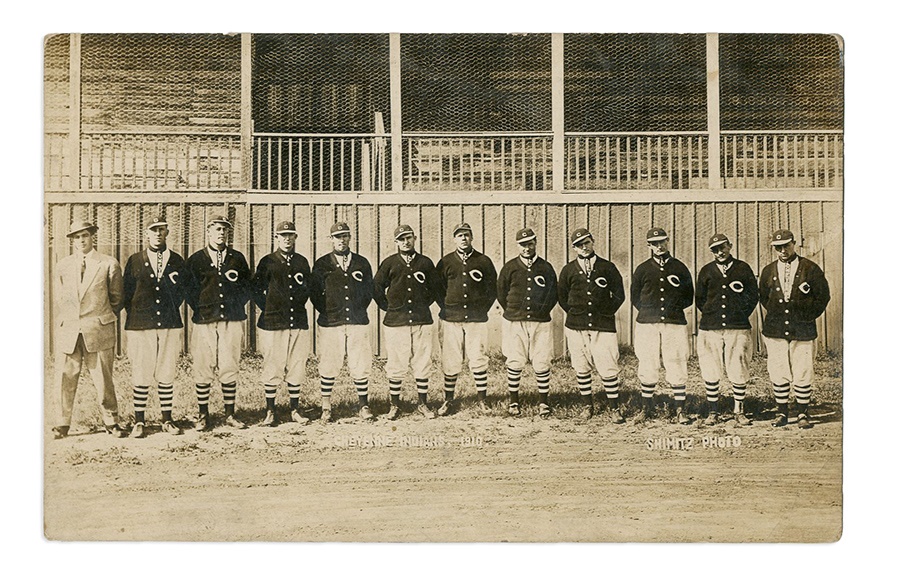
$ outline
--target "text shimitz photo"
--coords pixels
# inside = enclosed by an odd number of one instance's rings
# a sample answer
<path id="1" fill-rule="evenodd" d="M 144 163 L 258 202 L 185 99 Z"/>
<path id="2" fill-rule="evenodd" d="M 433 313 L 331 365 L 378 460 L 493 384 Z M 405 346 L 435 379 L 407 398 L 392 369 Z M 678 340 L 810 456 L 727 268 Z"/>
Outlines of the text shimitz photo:
<path id="1" fill-rule="evenodd" d="M 44 39 L 44 533 L 49 540 L 377 542 L 834 542 L 842 534 L 843 212 L 843 40 L 823 34 L 86 34 L 51 34 Z"/>

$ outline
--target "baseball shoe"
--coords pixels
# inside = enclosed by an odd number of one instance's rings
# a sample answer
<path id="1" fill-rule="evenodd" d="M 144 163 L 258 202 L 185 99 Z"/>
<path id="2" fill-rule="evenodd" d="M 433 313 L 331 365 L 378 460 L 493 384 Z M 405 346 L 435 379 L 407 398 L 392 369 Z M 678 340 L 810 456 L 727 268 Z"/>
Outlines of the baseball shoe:
<path id="1" fill-rule="evenodd" d="M 369 421 L 374 420 L 374 416 L 370 410 L 368 406 L 362 406 L 359 410 L 358 414 L 359 418 L 365 420 Z"/>
<path id="2" fill-rule="evenodd" d="M 301 425 L 307 425 L 310 421 L 309 419 L 301 415 L 298 410 L 295 409 L 291 411 L 291 419 L 292 421 Z"/>
<path id="3" fill-rule="evenodd" d="M 683 425 L 687 425 L 691 422 L 690 418 L 685 414 L 683 410 L 678 410 L 676 414 L 676 420 L 679 424 Z"/>
<path id="4" fill-rule="evenodd" d="M 642 409 L 635 414 L 633 419 L 635 424 L 642 424 L 648 422 L 654 418 L 653 413 L 646 410 Z"/>
<path id="5" fill-rule="evenodd" d="M 58 426 L 52 428 L 53 435 L 53 439 L 56 440 L 62 439 L 68 436 L 69 428 L 68 426 Z"/>
<path id="6" fill-rule="evenodd" d="M 479 400 L 478 403 L 478 410 L 483 414 L 488 414 L 490 413 L 490 409 L 488 405 L 486 400 Z"/>
<path id="7" fill-rule="evenodd" d="M 734 415 L 735 425 L 741 427 L 751 425 L 752 421 L 748 418 L 747 418 L 745 414 L 741 413 L 737 413 Z"/>
<path id="8" fill-rule="evenodd" d="M 521 413 L 521 411 L 518 403 L 511 403 L 510 405 L 509 403 L 508 411 L 510 416 L 519 416 Z"/>
<path id="9" fill-rule="evenodd" d="M 323 408 L 322 410 L 321 417 L 321 421 L 324 423 L 330 423 L 332 420 L 332 413 L 331 408 Z"/>
<path id="10" fill-rule="evenodd" d="M 435 414 L 426 404 L 422 403 L 417 406 L 417 412 L 427 419 L 431 419 L 435 418 Z"/>
<path id="11" fill-rule="evenodd" d="M 611 411 L 611 416 L 613 424 L 624 424 L 625 420 L 619 408 L 613 408 Z"/>
<path id="12" fill-rule="evenodd" d="M 138 439 L 138 438 L 142 438 L 145 436 L 144 427 L 144 423 L 138 422 L 134 424 L 131 432 L 130 437 Z"/>
<path id="13" fill-rule="evenodd" d="M 386 419 L 392 421 L 396 420 L 400 416 L 401 412 L 399 407 L 395 405 L 391 405 L 389 410 L 386 416 Z"/>
<path id="14" fill-rule="evenodd" d="M 211 426 L 208 414 L 200 414 L 195 422 L 195 430 L 201 432 L 208 431 Z"/>
<path id="15" fill-rule="evenodd" d="M 549 405 L 545 403 L 539 403 L 539 417 L 542 419 L 548 419 L 551 414 L 551 409 Z"/>
<path id="16" fill-rule="evenodd" d="M 812 427 L 807 415 L 805 414 L 799 414 L 797 424 L 800 429 L 808 429 Z"/>
<path id="17" fill-rule="evenodd" d="M 580 413 L 579 414 L 579 418 L 583 420 L 588 420 L 592 418 L 594 414 L 594 410 L 593 406 L 589 405 L 584 405 Z"/>
<path id="18" fill-rule="evenodd" d="M 446 416 L 455 413 L 455 405 L 454 401 L 445 400 L 440 407 L 437 412 L 437 416 Z"/>
<path id="19" fill-rule="evenodd" d="M 245 429 L 246 425 L 242 422 L 238 420 L 232 415 L 228 415 L 225 419 L 224 424 L 235 429 Z"/>
<path id="20" fill-rule="evenodd" d="M 711 426 L 719 423 L 719 416 L 717 412 L 710 412 L 707 417 L 707 418 L 703 420 L 703 425 L 707 426 Z"/>
<path id="21" fill-rule="evenodd" d="M 264 419 L 260 424 L 261 426 L 268 427 L 275 427 L 276 423 L 275 415 L 273 411 L 267 411 L 266 415 Z"/>
<path id="22" fill-rule="evenodd" d="M 776 415 L 775 419 L 772 423 L 772 427 L 782 427 L 786 426 L 788 422 L 787 417 L 785 414 L 780 413 Z"/>
<path id="23" fill-rule="evenodd" d="M 171 421 L 165 421 L 162 425 L 162 432 L 173 435 L 179 435 L 183 434 L 183 430 Z"/>
<path id="24" fill-rule="evenodd" d="M 110 426 L 105 426 L 106 432 L 111 435 L 115 438 L 123 438 L 127 436 L 126 432 L 117 424 L 114 424 Z"/>

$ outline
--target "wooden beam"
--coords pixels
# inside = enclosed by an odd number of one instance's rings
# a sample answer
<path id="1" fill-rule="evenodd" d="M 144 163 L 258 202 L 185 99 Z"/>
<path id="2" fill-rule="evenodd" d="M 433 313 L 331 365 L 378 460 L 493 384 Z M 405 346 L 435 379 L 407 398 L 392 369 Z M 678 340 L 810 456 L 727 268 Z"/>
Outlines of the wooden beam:
<path id="1" fill-rule="evenodd" d="M 551 78 L 552 122 L 553 141 L 552 150 L 552 189 L 557 192 L 561 192 L 565 186 L 565 141 L 564 78 L 564 34 L 554 32 L 551 36 Z"/>
<path id="2" fill-rule="evenodd" d="M 389 38 L 390 72 L 390 106 L 391 110 L 390 123 L 391 165 L 391 190 L 397 193 L 401 192 L 403 187 L 402 131 L 401 85 L 400 33 L 391 33 Z"/>
<path id="3" fill-rule="evenodd" d="M 70 34 L 69 57 L 69 98 L 68 133 L 66 148 L 63 158 L 64 172 L 68 189 L 77 190 L 80 186 L 80 179 L 81 99 L 81 33 Z"/>
<path id="4" fill-rule="evenodd" d="M 241 33 L 241 80 L 240 113 L 241 157 L 241 184 L 244 189 L 250 189 L 252 185 L 252 158 L 253 140 L 252 97 L 252 37 L 250 33 Z"/>
<path id="5" fill-rule="evenodd" d="M 722 189 L 722 183 L 720 167 L 721 154 L 720 149 L 720 131 L 719 42 L 718 33 L 706 33 L 707 97 L 707 127 L 709 138 L 708 150 L 709 176 L 709 188 L 713 190 Z"/>

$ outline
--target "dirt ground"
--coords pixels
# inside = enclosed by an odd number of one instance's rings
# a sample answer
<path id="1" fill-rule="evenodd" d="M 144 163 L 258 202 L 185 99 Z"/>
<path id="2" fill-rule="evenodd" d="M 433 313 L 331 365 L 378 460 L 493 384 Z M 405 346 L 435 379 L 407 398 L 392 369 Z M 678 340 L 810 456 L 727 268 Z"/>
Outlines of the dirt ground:
<path id="1" fill-rule="evenodd" d="M 332 424 L 253 426 L 240 432 L 220 425 L 211 432 L 170 436 L 153 429 L 145 440 L 115 439 L 103 433 L 76 432 L 62 441 L 46 440 L 44 534 L 54 540 L 169 540 L 495 542 L 631 542 L 678 541 L 717 542 L 829 542 L 839 539 L 842 528 L 842 426 L 839 406 L 821 405 L 813 410 L 814 428 L 801 432 L 794 423 L 776 430 L 763 417 L 749 427 L 735 428 L 733 421 L 713 427 L 675 425 L 663 419 L 637 425 L 631 416 L 625 425 L 613 425 L 604 413 L 586 421 L 570 418 L 507 417 L 501 401 L 495 403 L 490 414 L 482 415 L 467 402 L 455 416 L 429 420 L 410 414 L 395 422 L 343 418 Z"/>

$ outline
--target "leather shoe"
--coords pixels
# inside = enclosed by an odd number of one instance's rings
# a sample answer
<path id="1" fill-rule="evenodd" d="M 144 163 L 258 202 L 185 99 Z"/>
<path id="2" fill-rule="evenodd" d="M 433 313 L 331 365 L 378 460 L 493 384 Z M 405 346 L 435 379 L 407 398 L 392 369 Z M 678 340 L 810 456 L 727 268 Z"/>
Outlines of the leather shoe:
<path id="1" fill-rule="evenodd" d="M 301 425 L 307 425 L 310 421 L 309 419 L 301 415 L 297 409 L 291 411 L 291 417 L 292 421 Z"/>
<path id="2" fill-rule="evenodd" d="M 242 422 L 238 420 L 232 415 L 228 415 L 225 419 L 224 424 L 235 429 L 245 429 L 246 425 Z"/>
<path id="3" fill-rule="evenodd" d="M 445 400 L 440 407 L 437 412 L 437 416 L 445 416 L 455 413 L 455 406 L 454 401 L 449 400 Z"/>
<path id="4" fill-rule="evenodd" d="M 780 413 L 776 415 L 775 419 L 772 424 L 773 427 L 783 427 L 787 425 L 788 421 L 786 415 Z"/>
<path id="5" fill-rule="evenodd" d="M 123 438 L 127 436 L 124 430 L 117 424 L 105 426 L 105 431 L 115 438 Z"/>
<path id="6" fill-rule="evenodd" d="M 798 420 L 797 424 L 800 429 L 808 429 L 812 427 L 807 415 L 805 414 L 801 414 L 798 416 Z"/>
<path id="7" fill-rule="evenodd" d="M 706 426 L 711 426 L 719 423 L 719 417 L 717 412 L 710 412 L 707 417 L 702 423 Z"/>
<path id="8" fill-rule="evenodd" d="M 276 424 L 275 414 L 271 411 L 267 411 L 266 415 L 264 419 L 260 424 L 261 426 L 268 427 L 274 427 Z"/>
<path id="9" fill-rule="evenodd" d="M 615 424 L 624 424 L 625 420 L 621 412 L 618 408 L 613 408 L 611 412 L 612 422 Z"/>
<path id="10" fill-rule="evenodd" d="M 426 404 L 422 403 L 417 406 L 417 412 L 427 419 L 431 419 L 435 418 L 435 414 Z"/>
<path id="11" fill-rule="evenodd" d="M 199 415 L 195 423 L 195 430 L 200 432 L 204 432 L 209 430 L 211 426 L 209 419 L 209 415 L 204 413 Z"/>
<path id="12" fill-rule="evenodd" d="M 399 407 L 395 405 L 391 405 L 389 410 L 386 416 L 386 419 L 392 421 L 396 420 L 401 414 Z"/>
<path id="13" fill-rule="evenodd" d="M 62 439 L 68 436 L 69 426 L 58 426 L 52 428 L 53 436 L 54 440 Z"/>
<path id="14" fill-rule="evenodd" d="M 173 435 L 179 435 L 183 434 L 183 430 L 171 421 L 167 421 L 162 424 L 162 432 Z"/>
<path id="15" fill-rule="evenodd" d="M 134 423 L 134 425 L 130 434 L 131 438 L 143 438 L 145 434 L 144 429 L 144 423 L 140 422 Z"/>
<path id="16" fill-rule="evenodd" d="M 593 406 L 589 405 L 584 405 L 580 413 L 579 414 L 579 418 L 583 420 L 588 420 L 592 418 L 594 414 Z"/>
<path id="17" fill-rule="evenodd" d="M 551 409 L 549 405 L 545 403 L 539 403 L 539 417 L 542 419 L 548 419 L 551 414 Z"/>
<path id="18" fill-rule="evenodd" d="M 508 409 L 509 415 L 514 416 L 520 416 L 521 412 L 520 407 L 518 403 L 510 403 Z"/>
<path id="19" fill-rule="evenodd" d="M 684 411 L 679 409 L 676 414 L 676 419 L 678 423 L 682 425 L 686 425 L 690 423 L 690 419 L 684 412 Z"/>
<path id="20" fill-rule="evenodd" d="M 360 419 L 368 421 L 374 420 L 374 416 L 368 406 L 362 406 L 359 410 L 358 415 Z"/>
<path id="21" fill-rule="evenodd" d="M 321 421 L 324 423 L 330 423 L 332 420 L 332 413 L 331 408 L 323 408 L 322 411 L 321 417 Z"/>
<path id="22" fill-rule="evenodd" d="M 741 413 L 736 413 L 734 416 L 735 424 L 740 427 L 747 426 L 753 423 L 749 418 L 747 418 L 745 414 Z"/>

